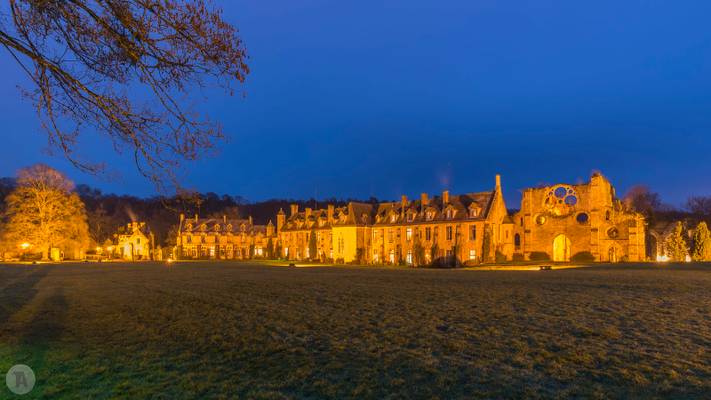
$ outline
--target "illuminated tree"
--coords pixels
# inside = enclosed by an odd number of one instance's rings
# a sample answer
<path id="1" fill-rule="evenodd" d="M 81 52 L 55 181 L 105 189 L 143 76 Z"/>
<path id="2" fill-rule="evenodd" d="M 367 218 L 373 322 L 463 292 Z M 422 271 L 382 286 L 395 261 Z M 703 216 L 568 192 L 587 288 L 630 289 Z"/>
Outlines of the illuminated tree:
<path id="1" fill-rule="evenodd" d="M 665 243 L 666 255 L 673 261 L 685 261 L 686 257 L 688 253 L 688 247 L 683 235 L 683 226 L 681 222 L 677 222 L 675 226 L 674 230 L 670 236 L 666 239 Z"/>
<path id="2" fill-rule="evenodd" d="M 711 233 L 708 228 L 706 222 L 700 222 L 695 229 L 693 239 L 693 248 L 692 257 L 694 261 L 711 261 Z"/>
<path id="3" fill-rule="evenodd" d="M 419 266 L 424 264 L 425 260 L 425 250 L 421 242 L 420 235 L 416 233 L 413 245 L 413 262 L 415 266 Z"/>
<path id="4" fill-rule="evenodd" d="M 187 97 L 193 105 L 195 89 L 218 87 L 233 93 L 233 82 L 243 82 L 249 71 L 244 46 L 235 28 L 224 21 L 220 11 L 212 8 L 209 0 L 9 0 L 8 24 L 0 25 L 0 42 L 28 75 L 33 84 L 24 93 L 33 103 L 40 116 L 52 147 L 59 150 L 79 169 L 94 173 L 104 169 L 102 164 L 84 160 L 75 153 L 80 132 L 98 132 L 108 137 L 115 151 L 127 151 L 134 159 L 140 172 L 160 186 L 168 179 L 175 183 L 175 168 L 184 160 L 193 160 L 223 137 L 221 128 L 187 104 Z"/>
<path id="5" fill-rule="evenodd" d="M 43 164 L 39 164 L 19 171 L 16 189 L 6 197 L 7 208 L 5 214 L 5 231 L 6 239 L 12 243 L 28 243 L 41 252 L 43 259 L 49 259 L 50 248 L 71 245 L 80 246 L 84 249 L 88 244 L 88 230 L 84 205 L 77 194 L 72 192 L 73 183 L 58 171 Z"/>
<path id="6" fill-rule="evenodd" d="M 316 232 L 315 230 L 311 230 L 309 237 L 308 249 L 309 251 L 309 258 L 312 260 L 317 260 L 318 258 L 318 252 Z"/>
<path id="7" fill-rule="evenodd" d="M 274 247 L 273 242 L 271 236 L 268 240 L 267 244 L 266 255 L 268 259 L 270 259 L 274 258 Z"/>
<path id="8" fill-rule="evenodd" d="M 491 253 L 492 247 L 491 238 L 492 234 L 490 226 L 488 224 L 484 226 L 484 231 L 482 241 L 482 262 L 489 262 L 491 257 Z"/>

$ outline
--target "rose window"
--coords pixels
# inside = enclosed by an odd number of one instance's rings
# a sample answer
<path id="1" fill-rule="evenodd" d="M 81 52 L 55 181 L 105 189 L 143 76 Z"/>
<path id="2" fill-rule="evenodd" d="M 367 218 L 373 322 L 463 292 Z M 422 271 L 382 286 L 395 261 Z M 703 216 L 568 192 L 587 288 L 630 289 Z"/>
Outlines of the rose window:
<path id="1" fill-rule="evenodd" d="M 576 192 L 572 187 L 564 185 L 559 185 L 550 190 L 547 195 L 545 201 L 545 205 L 551 213 L 558 216 L 562 216 L 570 214 L 579 201 Z"/>

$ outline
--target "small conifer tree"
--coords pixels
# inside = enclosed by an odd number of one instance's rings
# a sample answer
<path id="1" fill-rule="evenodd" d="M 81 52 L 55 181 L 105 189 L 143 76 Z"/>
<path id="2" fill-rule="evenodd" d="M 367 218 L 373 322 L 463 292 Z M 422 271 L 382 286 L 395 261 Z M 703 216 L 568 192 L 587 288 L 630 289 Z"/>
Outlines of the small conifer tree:
<path id="1" fill-rule="evenodd" d="M 688 249 L 687 244 L 683 236 L 683 226 L 681 222 L 677 222 L 673 232 L 665 241 L 665 247 L 667 256 L 673 261 L 685 261 L 686 257 L 688 253 Z"/>
<path id="2" fill-rule="evenodd" d="M 313 229 L 310 233 L 308 248 L 309 248 L 309 259 L 314 260 L 318 259 L 318 253 L 317 242 L 316 233 Z"/>
<path id="3" fill-rule="evenodd" d="M 694 261 L 711 261 L 711 234 L 706 223 L 702 221 L 697 226 L 695 230 L 693 240 L 694 244 L 693 248 L 692 257 Z"/>

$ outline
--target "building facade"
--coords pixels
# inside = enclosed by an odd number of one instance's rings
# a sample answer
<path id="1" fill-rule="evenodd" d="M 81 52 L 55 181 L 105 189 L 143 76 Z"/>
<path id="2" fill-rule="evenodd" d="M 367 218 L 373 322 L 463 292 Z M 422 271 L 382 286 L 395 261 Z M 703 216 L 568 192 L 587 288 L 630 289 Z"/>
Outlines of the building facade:
<path id="1" fill-rule="evenodd" d="M 176 258 L 181 259 L 238 259 L 269 258 L 273 257 L 277 239 L 275 228 L 271 221 L 266 225 L 254 225 L 251 216 L 247 219 L 229 219 L 225 216 L 221 218 L 199 218 L 197 213 L 193 219 L 187 219 L 181 214 L 176 243 Z"/>
<path id="2" fill-rule="evenodd" d="M 576 185 L 560 184 L 538 188 L 526 189 L 523 194 L 520 211 L 512 215 L 515 225 L 513 247 L 513 252 L 518 258 L 529 259 L 548 259 L 558 262 L 589 259 L 604 262 L 633 261 L 642 261 L 646 259 L 645 240 L 645 220 L 641 214 L 627 210 L 615 194 L 615 189 L 608 180 L 599 173 L 594 173 L 588 183 Z"/>
<path id="3" fill-rule="evenodd" d="M 298 205 L 292 205 L 289 218 L 281 210 L 277 216 L 277 229 L 282 249 L 282 257 L 291 260 L 312 260 L 351 263 L 420 265 L 432 263 L 475 263 L 497 259 L 504 260 L 510 259 L 513 253 L 513 224 L 507 213 L 505 202 L 502 194 L 500 178 L 497 174 L 494 190 L 486 192 L 452 195 L 447 191 L 430 199 L 429 194 L 423 193 L 418 200 L 411 201 L 403 195 L 400 202 L 389 202 L 377 204 L 350 202 L 345 206 L 336 208 L 331 204 L 325 209 L 299 211 Z"/>
<path id="4" fill-rule="evenodd" d="M 116 244 L 113 248 L 113 253 L 123 260 L 131 261 L 146 260 L 151 260 L 154 247 L 154 237 L 145 222 L 131 222 L 125 226 L 121 227 L 116 235 Z"/>

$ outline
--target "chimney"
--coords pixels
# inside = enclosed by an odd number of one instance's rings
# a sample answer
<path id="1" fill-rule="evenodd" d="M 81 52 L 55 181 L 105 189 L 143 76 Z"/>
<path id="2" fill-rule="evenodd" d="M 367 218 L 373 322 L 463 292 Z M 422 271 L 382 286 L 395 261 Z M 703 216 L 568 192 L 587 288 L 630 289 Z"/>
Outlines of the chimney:
<path id="1" fill-rule="evenodd" d="M 226 225 L 227 221 L 227 217 L 224 213 L 223 216 L 223 223 L 225 223 Z"/>
<path id="2" fill-rule="evenodd" d="M 291 204 L 291 212 L 290 216 L 293 216 L 297 214 L 298 212 L 299 207 L 298 204 Z"/>
<path id="3" fill-rule="evenodd" d="M 305 217 L 308 218 L 311 216 L 312 210 L 312 209 L 308 207 L 306 208 L 305 209 Z"/>
<path id="4" fill-rule="evenodd" d="M 501 189 L 501 176 L 498 174 L 496 174 L 495 179 L 495 189 L 498 191 L 502 190 Z"/>
<path id="5" fill-rule="evenodd" d="M 401 202 L 403 210 L 407 205 L 408 203 L 408 199 L 406 195 L 402 195 L 401 198 Z"/>
<path id="6" fill-rule="evenodd" d="M 253 219 L 251 215 L 248 217 L 249 225 L 252 226 L 253 224 Z"/>
<path id="7" fill-rule="evenodd" d="M 198 220 L 198 216 L 197 212 L 194 216 L 194 220 L 197 224 Z"/>
<path id="8" fill-rule="evenodd" d="M 427 206 L 429 202 L 428 195 L 427 193 L 421 193 L 421 211 L 424 212 L 424 211 Z"/>
<path id="9" fill-rule="evenodd" d="M 448 190 L 444 190 L 442 193 L 442 201 L 443 205 L 445 205 L 449 203 L 449 192 Z"/>
<path id="10" fill-rule="evenodd" d="M 180 213 L 179 218 L 180 216 L 180 220 L 181 224 L 183 222 L 185 218 L 185 214 L 184 213 Z"/>
<path id="11" fill-rule="evenodd" d="M 329 224 L 332 224 L 333 223 L 334 215 L 335 208 L 333 204 L 329 204 L 327 207 L 327 220 Z"/>

